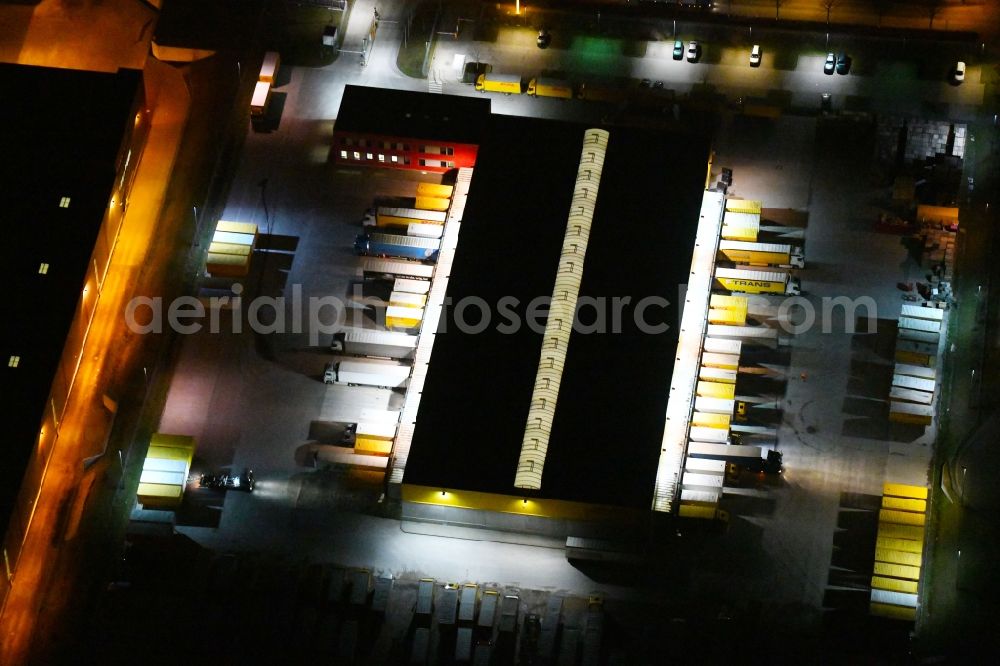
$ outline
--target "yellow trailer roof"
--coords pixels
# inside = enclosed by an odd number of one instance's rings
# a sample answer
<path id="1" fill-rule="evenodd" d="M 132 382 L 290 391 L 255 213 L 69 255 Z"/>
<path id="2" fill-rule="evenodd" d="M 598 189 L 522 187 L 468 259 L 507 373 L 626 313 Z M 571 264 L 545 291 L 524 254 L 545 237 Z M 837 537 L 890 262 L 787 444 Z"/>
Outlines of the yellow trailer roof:
<path id="1" fill-rule="evenodd" d="M 358 453 L 373 455 L 387 455 L 391 453 L 393 444 L 392 439 L 384 439 L 376 437 L 360 436 L 355 437 L 355 445 L 354 449 Z"/>
<path id="2" fill-rule="evenodd" d="M 925 514 L 919 513 L 886 509 L 880 509 L 879 518 L 880 523 L 892 523 L 916 526 L 923 526 L 925 523 Z"/>
<path id="3" fill-rule="evenodd" d="M 920 576 L 920 568 L 916 567 L 876 561 L 874 564 L 874 574 L 880 576 L 890 577 L 913 580 L 919 580 Z"/>
<path id="4" fill-rule="evenodd" d="M 424 196 L 446 198 L 450 198 L 453 193 L 453 186 L 449 185 L 428 183 L 419 183 L 417 187 L 417 195 Z"/>
<path id="5" fill-rule="evenodd" d="M 249 255 L 252 251 L 252 246 L 248 245 L 217 242 L 211 242 L 209 248 L 209 253 L 222 254 L 230 254 L 244 256 Z"/>
<path id="6" fill-rule="evenodd" d="M 886 482 L 883 486 L 883 493 L 886 495 L 916 499 L 926 499 L 928 495 L 927 487 L 899 484 Z"/>
<path id="7" fill-rule="evenodd" d="M 735 385 L 706 381 L 700 381 L 697 383 L 696 394 L 700 396 L 727 399 L 731 400 L 735 399 Z"/>
<path id="8" fill-rule="evenodd" d="M 921 555 L 905 551 L 882 548 L 876 548 L 875 557 L 876 561 L 905 565 L 919 568 L 922 564 Z"/>
<path id="9" fill-rule="evenodd" d="M 710 294 L 710 307 L 714 308 L 731 309 L 739 309 L 746 310 L 748 306 L 748 299 L 745 297 L 731 295 L 717 294 Z"/>
<path id="10" fill-rule="evenodd" d="M 871 580 L 871 587 L 875 589 L 880 589 L 911 594 L 917 594 L 919 585 L 918 581 L 904 580 L 877 576 L 873 576 Z"/>
<path id="11" fill-rule="evenodd" d="M 899 510 L 922 513 L 926 513 L 926 500 L 920 499 L 913 499 L 887 496 L 883 496 L 882 507 L 886 509 L 890 509 Z"/>
<path id="12" fill-rule="evenodd" d="M 450 198 L 421 196 L 419 195 L 416 197 L 415 208 L 419 210 L 444 211 L 447 211 L 450 205 Z"/>
<path id="13" fill-rule="evenodd" d="M 258 230 L 257 224 L 251 223 L 237 222 L 220 220 L 217 224 L 216 229 L 218 231 L 231 232 L 235 233 L 256 235 Z"/>
<path id="14" fill-rule="evenodd" d="M 687 503 L 682 503 L 679 507 L 678 516 L 684 518 L 693 518 L 710 520 L 715 519 L 717 510 L 714 505 L 699 505 Z"/>
<path id="15" fill-rule="evenodd" d="M 727 198 L 725 204 L 725 211 L 729 211 L 739 213 L 753 213 L 760 214 L 762 210 L 762 201 L 758 200 L 751 200 L 735 198 Z"/>
<path id="16" fill-rule="evenodd" d="M 916 608 L 872 602 L 870 605 L 870 613 L 877 616 L 908 621 L 914 621 L 916 616 Z"/>
<path id="17" fill-rule="evenodd" d="M 924 538 L 924 530 L 923 526 L 916 526 L 888 523 L 880 523 L 878 531 L 878 537 L 882 537 L 906 539 L 916 541 L 922 543 Z"/>
<path id="18" fill-rule="evenodd" d="M 736 325 L 743 326 L 746 322 L 746 310 L 715 308 L 709 308 L 708 319 L 709 323 L 718 324 Z"/>
<path id="19" fill-rule="evenodd" d="M 170 499 L 175 499 L 181 497 L 184 487 L 183 485 L 152 483 L 139 483 L 137 495 L 143 497 L 152 497 Z"/>
<path id="20" fill-rule="evenodd" d="M 731 416 L 727 414 L 710 413 L 702 412 L 694 412 L 692 416 L 692 425 L 720 428 L 728 428 L 731 421 Z"/>
<path id="21" fill-rule="evenodd" d="M 923 547 L 922 541 L 907 539 L 886 537 L 880 535 L 877 539 L 876 547 L 903 551 L 920 555 Z"/>

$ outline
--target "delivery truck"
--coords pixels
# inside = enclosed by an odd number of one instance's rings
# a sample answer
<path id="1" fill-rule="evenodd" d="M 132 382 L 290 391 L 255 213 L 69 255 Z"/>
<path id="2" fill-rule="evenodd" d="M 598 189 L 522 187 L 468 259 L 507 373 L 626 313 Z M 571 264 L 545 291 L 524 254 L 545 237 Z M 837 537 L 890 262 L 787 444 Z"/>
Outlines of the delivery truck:
<path id="1" fill-rule="evenodd" d="M 573 88 L 571 84 L 565 81 L 555 79 L 538 77 L 530 79 L 527 89 L 527 94 L 538 97 L 551 97 L 563 99 L 573 99 Z"/>
<path id="2" fill-rule="evenodd" d="M 416 222 L 444 224 L 447 219 L 447 213 L 442 211 L 426 210 L 415 208 L 403 208 L 378 206 L 376 210 L 375 220 L 377 226 L 384 226 L 388 225 L 403 226 Z"/>
<path id="3" fill-rule="evenodd" d="M 364 258 L 362 262 L 362 276 L 369 279 L 404 279 L 429 281 L 433 274 L 434 266 L 414 261 L 396 260 L 389 260 L 374 258 Z"/>
<path id="4" fill-rule="evenodd" d="M 341 351 L 351 355 L 378 358 L 403 359 L 410 359 L 414 357 L 419 337 L 405 333 L 355 328 L 350 328 L 337 333 L 332 347 L 333 351 Z"/>
<path id="5" fill-rule="evenodd" d="M 328 384 L 374 386 L 385 388 L 400 388 L 406 386 L 411 369 L 409 364 L 399 364 L 381 363 L 373 361 L 339 361 L 329 363 L 324 374 L 324 381 Z"/>
<path id="6" fill-rule="evenodd" d="M 380 233 L 362 234 L 357 236 L 354 246 L 355 251 L 358 255 L 392 257 L 431 261 L 436 261 L 440 247 L 440 240 L 431 238 L 423 238 Z"/>
<path id="7" fill-rule="evenodd" d="M 799 247 L 786 244 L 776 244 L 741 241 L 722 239 L 719 245 L 719 258 L 737 263 L 761 266 L 769 266 L 791 268 L 804 268 L 804 258 Z"/>
<path id="8" fill-rule="evenodd" d="M 482 92 L 496 92 L 509 95 L 522 93 L 522 80 L 520 75 L 510 74 L 501 74 L 489 73 L 487 74 L 480 74 L 477 78 L 475 84 L 475 90 Z"/>
<path id="9" fill-rule="evenodd" d="M 455 187 L 451 185 L 428 183 L 421 182 L 417 186 L 416 193 L 418 197 L 423 196 L 446 198 L 451 198 Z"/>
<path id="10" fill-rule="evenodd" d="M 798 279 L 786 272 L 776 271 L 762 271 L 717 267 L 715 271 L 715 281 L 716 285 L 731 292 L 753 294 L 761 294 L 768 293 L 790 295 L 797 295 L 802 293 Z"/>

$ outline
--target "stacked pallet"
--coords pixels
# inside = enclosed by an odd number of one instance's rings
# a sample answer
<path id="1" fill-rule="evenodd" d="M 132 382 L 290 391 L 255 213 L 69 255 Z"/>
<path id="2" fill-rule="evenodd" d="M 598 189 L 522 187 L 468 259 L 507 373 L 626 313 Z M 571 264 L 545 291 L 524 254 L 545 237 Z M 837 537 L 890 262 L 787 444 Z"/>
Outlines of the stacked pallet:
<path id="1" fill-rule="evenodd" d="M 909 621 L 914 621 L 918 602 L 918 593 L 922 564 L 922 554 L 926 517 L 927 489 L 923 487 L 889 483 L 884 483 L 882 505 L 880 512 L 870 597 L 870 614 Z"/>

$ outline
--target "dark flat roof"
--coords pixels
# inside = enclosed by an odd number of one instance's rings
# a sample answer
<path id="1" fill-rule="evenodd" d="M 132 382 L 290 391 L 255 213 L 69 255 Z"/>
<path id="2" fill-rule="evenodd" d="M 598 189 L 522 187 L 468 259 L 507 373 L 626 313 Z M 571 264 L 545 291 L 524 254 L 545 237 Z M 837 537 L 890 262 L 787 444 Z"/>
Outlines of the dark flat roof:
<path id="1" fill-rule="evenodd" d="M 539 496 L 647 509 L 651 502 L 678 332 L 678 285 L 687 282 L 704 181 L 709 144 L 702 136 L 612 127 L 581 288 L 581 297 L 632 297 L 622 309 L 622 333 L 572 333 Z M 495 306 L 502 297 L 517 297 L 521 317 L 532 298 L 551 295 L 582 144 L 584 125 L 493 115 L 488 136 L 480 148 L 448 290 L 452 303 L 474 295 Z M 515 333 L 503 334 L 493 325 L 477 335 L 458 330 L 454 305 L 444 320 L 447 330 L 436 338 L 405 474 L 405 483 L 517 495 L 513 482 L 541 347 L 542 333 L 523 327 Z M 669 308 L 649 307 L 646 321 L 668 323 L 665 334 L 645 334 L 634 325 L 634 305 L 645 296 L 659 296 L 671 302 Z M 594 321 L 585 309 L 580 316 L 586 324 Z"/>
<path id="2" fill-rule="evenodd" d="M 362 133 L 478 145 L 484 138 L 490 118 L 490 101 L 488 97 L 465 97 L 346 85 L 334 131 Z"/>
<path id="3" fill-rule="evenodd" d="M 0 533 L 4 531 L 29 458 L 35 446 L 47 398 L 83 286 L 85 274 L 115 180 L 117 158 L 131 121 L 131 110 L 141 82 L 141 72 L 125 69 L 116 74 L 0 64 L 0 89 L 9 91 L 0 107 L 0 126 L 3 130 L 0 178 L 5 192 L 0 210 L 0 224 L 3 230 L 2 261 L 13 282 L 8 284 L 14 311 L 7 310 L 2 336 L 2 362 L 6 436 L 0 459 Z M 20 355 L 18 368 L 7 367 L 11 355 Z M 69 208 L 59 208 L 61 197 L 70 197 Z M 47 275 L 38 274 L 41 263 L 50 264 Z"/>

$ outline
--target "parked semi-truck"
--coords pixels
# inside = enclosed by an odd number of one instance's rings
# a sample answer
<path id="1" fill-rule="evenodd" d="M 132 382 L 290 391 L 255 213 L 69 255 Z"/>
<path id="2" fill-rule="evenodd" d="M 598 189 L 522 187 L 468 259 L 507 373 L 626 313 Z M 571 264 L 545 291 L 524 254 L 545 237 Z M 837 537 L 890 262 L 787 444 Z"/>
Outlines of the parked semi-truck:
<path id="1" fill-rule="evenodd" d="M 411 365 L 403 364 L 382 363 L 373 361 L 340 361 L 328 363 L 324 375 L 324 383 L 331 384 L 363 385 L 387 388 L 397 388 L 406 386 L 411 369 Z"/>
<path id="2" fill-rule="evenodd" d="M 401 279 L 429 281 L 433 274 L 434 266 L 414 261 L 396 260 L 389 260 L 374 258 L 365 258 L 362 262 L 362 274 L 365 278 L 376 279 Z"/>
<path id="3" fill-rule="evenodd" d="M 403 236 L 393 234 L 373 233 L 357 235 L 354 246 L 355 252 L 360 255 L 377 256 L 389 256 L 412 259 L 436 261 L 440 246 L 440 239 Z"/>
<path id="4" fill-rule="evenodd" d="M 723 288 L 732 292 L 755 294 L 771 293 L 775 294 L 796 295 L 801 293 L 801 288 L 798 279 L 786 272 L 778 271 L 763 271 L 717 267 L 715 271 L 715 281 Z"/>
<path id="5" fill-rule="evenodd" d="M 787 244 L 762 243 L 722 239 L 719 245 L 719 254 L 721 258 L 738 263 L 765 266 L 771 266 L 793 268 L 804 268 L 804 259 L 800 247 Z"/>
<path id="6" fill-rule="evenodd" d="M 405 333 L 354 328 L 348 328 L 336 334 L 331 348 L 335 351 L 342 351 L 347 354 L 380 358 L 405 359 L 412 359 L 415 354 L 418 338 Z"/>
<path id="7" fill-rule="evenodd" d="M 520 75 L 510 74 L 499 74 L 489 73 L 479 75 L 476 80 L 475 89 L 481 92 L 495 92 L 507 94 L 522 94 L 522 80 Z"/>
<path id="8" fill-rule="evenodd" d="M 533 78 L 529 81 L 526 94 L 541 97 L 552 97 L 564 99 L 573 99 L 573 88 L 570 83 L 556 79 L 544 78 Z"/>
<path id="9" fill-rule="evenodd" d="M 425 210 L 417 208 L 400 208 L 379 206 L 376 210 L 375 221 L 378 226 L 404 226 L 416 222 L 444 224 L 447 219 L 447 212 L 432 210 Z"/>

